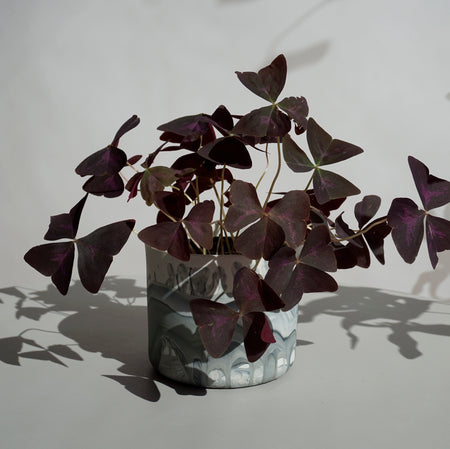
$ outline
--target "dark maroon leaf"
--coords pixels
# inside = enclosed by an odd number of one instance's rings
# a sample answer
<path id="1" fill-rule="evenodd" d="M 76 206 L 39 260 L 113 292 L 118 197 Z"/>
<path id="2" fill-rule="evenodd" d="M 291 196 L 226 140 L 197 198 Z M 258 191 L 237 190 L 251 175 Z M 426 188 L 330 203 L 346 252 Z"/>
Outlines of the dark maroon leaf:
<path id="1" fill-rule="evenodd" d="M 266 282 L 280 295 L 282 294 L 291 276 L 296 263 L 297 262 L 295 250 L 289 247 L 281 247 L 269 261 L 269 270 L 265 277 Z"/>
<path id="2" fill-rule="evenodd" d="M 411 200 L 407 198 L 397 198 L 393 200 L 387 216 L 389 226 L 392 228 L 392 238 L 399 253 L 407 263 L 412 263 L 415 259 L 418 253 L 423 238 L 424 230 L 424 211 L 420 210 L 416 204 Z"/>
<path id="3" fill-rule="evenodd" d="M 282 145 L 283 143 L 283 153 L 284 159 L 289 168 L 295 172 L 307 172 L 314 169 L 314 165 L 309 159 L 305 153 L 292 139 L 288 133 L 283 138 Z"/>
<path id="4" fill-rule="evenodd" d="M 325 170 L 317 168 L 313 177 L 313 182 L 314 190 L 317 201 L 321 204 L 326 203 L 333 199 L 344 198 L 350 196 L 359 194 L 360 190 L 350 182 L 338 174 Z"/>
<path id="5" fill-rule="evenodd" d="M 157 130 L 168 132 L 179 136 L 183 136 L 183 140 L 191 142 L 195 141 L 208 132 L 210 125 L 207 118 L 202 114 L 195 114 L 197 115 L 186 116 L 179 118 L 158 126 Z"/>
<path id="6" fill-rule="evenodd" d="M 237 75 L 242 84 L 254 93 L 264 99 L 273 103 L 276 101 L 284 86 L 286 80 L 287 70 L 287 63 L 284 55 L 279 55 L 267 66 L 258 71 L 258 73 L 252 72 L 236 72 Z"/>
<path id="7" fill-rule="evenodd" d="M 195 299 L 190 301 L 190 307 L 194 320 L 198 327 L 201 340 L 205 348 L 210 355 L 215 358 L 221 357 L 229 347 L 239 316 L 239 314 L 227 306 L 223 304 L 205 299 Z"/>
<path id="8" fill-rule="evenodd" d="M 112 198 L 120 196 L 124 190 L 124 185 L 123 181 L 121 177 L 118 173 L 102 176 L 93 176 L 87 180 L 83 186 L 83 190 L 94 195 L 99 196 L 104 196 L 107 198 Z"/>
<path id="9" fill-rule="evenodd" d="M 434 269 L 438 262 L 437 252 L 441 252 L 450 249 L 450 221 L 445 219 L 427 214 L 426 217 L 426 234 L 429 257 Z"/>
<path id="10" fill-rule="evenodd" d="M 146 228 L 139 232 L 138 237 L 146 244 L 154 248 L 162 251 L 166 251 L 171 255 L 179 260 L 186 261 L 190 259 L 190 253 L 188 241 L 185 230 L 180 222 L 174 222 L 169 221 L 165 222 L 161 222 Z"/>
<path id="11" fill-rule="evenodd" d="M 306 130 L 308 122 L 306 118 L 309 112 L 308 104 L 304 97 L 285 97 L 282 101 L 278 103 L 278 107 L 286 113 L 292 119 L 296 122 L 297 126 L 301 129 Z"/>
<path id="12" fill-rule="evenodd" d="M 349 237 L 353 237 L 356 232 L 350 229 L 347 223 L 344 221 L 343 217 L 344 211 L 335 219 L 335 229 L 338 236 L 345 239 Z M 364 248 L 364 242 L 361 242 L 361 239 L 355 238 L 349 239 L 349 243 L 360 248 Z"/>
<path id="13" fill-rule="evenodd" d="M 365 239 L 372 252 L 379 262 L 384 265 L 385 261 L 384 256 L 384 240 L 386 236 L 390 234 L 392 229 L 386 222 L 383 222 L 365 231 L 364 236 Z M 371 223 L 367 226 L 370 227 Z"/>
<path id="14" fill-rule="evenodd" d="M 211 117 L 213 121 L 217 123 L 219 126 L 225 130 L 229 131 L 233 128 L 234 124 L 233 119 L 230 113 L 226 107 L 222 105 L 221 104 L 214 112 Z"/>
<path id="15" fill-rule="evenodd" d="M 337 270 L 336 260 L 333 249 L 330 244 L 330 236 L 328 228 L 326 225 L 320 225 L 313 228 L 310 232 L 300 254 L 300 259 L 302 263 L 312 266 L 320 270 L 333 272 Z"/>
<path id="16" fill-rule="evenodd" d="M 134 115 L 129 119 L 120 127 L 115 136 L 112 143 L 113 146 L 118 146 L 120 138 L 126 133 L 134 128 L 140 123 L 140 119 L 136 116 L 138 115 Z"/>
<path id="17" fill-rule="evenodd" d="M 263 216 L 259 221 L 250 226 L 235 239 L 235 248 L 241 253 L 251 259 L 257 260 L 262 257 L 267 260 L 281 247 L 285 239 L 285 234 L 281 227 L 267 216 Z"/>
<path id="18" fill-rule="evenodd" d="M 209 200 L 197 204 L 193 207 L 183 222 L 193 240 L 199 244 L 204 248 L 208 250 L 212 248 L 213 244 L 213 235 L 211 223 L 212 221 L 215 207 L 213 201 Z"/>
<path id="19" fill-rule="evenodd" d="M 339 243 L 334 243 L 333 246 L 334 251 L 337 263 L 337 269 L 349 269 L 355 267 L 357 264 L 357 259 L 356 255 L 353 250 L 355 247 L 351 245 L 347 244 L 348 245 L 343 245 Z"/>
<path id="20" fill-rule="evenodd" d="M 315 162 L 319 166 L 336 163 L 350 158 L 363 152 L 361 148 L 352 144 L 333 138 L 311 118 L 309 117 L 307 131 L 307 141 Z"/>
<path id="21" fill-rule="evenodd" d="M 137 155 L 133 156 L 127 160 L 127 165 L 133 165 L 137 163 L 142 157 L 142 155 Z"/>
<path id="22" fill-rule="evenodd" d="M 374 217 L 378 210 L 380 206 L 381 202 L 381 198 L 375 195 L 369 195 L 363 197 L 362 201 L 358 202 L 355 206 L 354 212 L 361 230 L 365 224 L 366 224 Z"/>
<path id="23" fill-rule="evenodd" d="M 181 170 L 189 168 L 198 169 L 204 165 L 206 161 L 196 153 L 190 153 L 179 157 L 172 165 L 171 168 L 177 170 Z"/>
<path id="24" fill-rule="evenodd" d="M 144 172 L 139 172 L 137 173 L 136 173 L 130 178 L 125 187 L 125 189 L 129 191 L 130 193 L 127 200 L 128 201 L 133 198 L 137 196 L 139 186 L 141 181 L 144 174 Z"/>
<path id="25" fill-rule="evenodd" d="M 44 239 L 52 241 L 64 238 L 74 239 L 77 232 L 82 211 L 88 195 L 85 195 L 70 211 L 69 213 L 65 213 L 54 216 L 52 216 L 47 233 L 45 234 Z"/>
<path id="26" fill-rule="evenodd" d="M 141 182 L 141 194 L 147 205 L 150 206 L 154 203 L 154 196 L 156 192 L 165 190 L 164 188 L 169 186 L 177 180 L 181 175 L 181 171 L 172 168 L 161 166 L 154 166 L 156 167 L 151 167 L 144 172 Z"/>
<path id="27" fill-rule="evenodd" d="M 25 261 L 35 269 L 45 276 L 50 276 L 57 289 L 64 295 L 68 292 L 73 267 L 74 255 L 74 244 L 71 240 L 70 242 L 60 242 L 41 245 L 31 248 L 24 256 Z"/>
<path id="28" fill-rule="evenodd" d="M 114 146 L 110 146 L 98 151 L 89 156 L 80 163 L 75 170 L 78 175 L 83 176 L 91 175 L 92 176 L 103 176 L 116 174 L 126 165 L 127 157 L 124 151 Z"/>
<path id="29" fill-rule="evenodd" d="M 278 109 L 275 105 L 272 105 L 254 110 L 242 117 L 236 124 L 232 130 L 233 134 L 237 134 L 245 136 L 260 137 L 282 137 L 289 132 L 291 125 L 289 117 Z"/>
<path id="30" fill-rule="evenodd" d="M 436 177 L 429 174 L 429 170 L 423 163 L 411 156 L 409 156 L 408 161 L 413 177 L 423 205 L 426 211 L 445 205 L 450 202 L 450 182 Z"/>
<path id="31" fill-rule="evenodd" d="M 309 217 L 310 206 L 309 197 L 304 191 L 294 190 L 288 192 L 272 207 L 268 213 L 268 216 L 282 228 L 284 232 L 286 242 L 292 247 L 297 248 L 304 240 L 306 233 L 306 221 Z"/>
<path id="32" fill-rule="evenodd" d="M 230 190 L 230 200 L 232 204 L 227 213 L 224 224 L 228 232 L 235 232 L 254 222 L 263 215 L 262 207 L 258 199 L 255 187 L 251 184 L 236 179 L 232 184 Z"/>
<path id="33" fill-rule="evenodd" d="M 135 224 L 135 220 L 125 220 L 101 227 L 84 237 L 76 240 L 78 252 L 78 270 L 81 282 L 88 292 L 97 293 L 112 262 L 113 256 L 118 254 L 127 241 L 132 230 Z"/>
<path id="34" fill-rule="evenodd" d="M 264 353 L 270 344 L 276 342 L 268 320 L 263 312 L 253 312 L 243 316 L 244 344 L 248 361 L 253 362 L 257 361 Z"/>
<path id="35" fill-rule="evenodd" d="M 179 191 L 167 192 L 169 191 L 159 191 L 154 194 L 155 203 L 159 209 L 171 217 L 178 221 L 179 221 L 183 218 L 185 210 L 185 203 L 184 194 Z"/>
<path id="36" fill-rule="evenodd" d="M 252 270 L 246 267 L 243 267 L 235 274 L 233 286 L 233 296 L 238 307 L 241 313 L 246 314 L 252 312 L 260 312 L 277 310 L 282 308 L 284 304 L 274 290 Z"/>
<path id="37" fill-rule="evenodd" d="M 197 154 L 217 164 L 226 165 L 236 168 L 243 169 L 251 168 L 252 162 L 249 154 L 244 143 L 235 137 L 224 137 L 216 139 L 216 140 L 205 145 L 197 152 Z"/>

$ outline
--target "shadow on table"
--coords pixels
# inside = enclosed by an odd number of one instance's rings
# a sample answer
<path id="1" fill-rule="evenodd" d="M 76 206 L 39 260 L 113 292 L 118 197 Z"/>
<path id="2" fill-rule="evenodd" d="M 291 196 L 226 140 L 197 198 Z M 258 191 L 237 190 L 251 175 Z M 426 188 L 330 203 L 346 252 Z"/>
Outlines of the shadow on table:
<path id="1" fill-rule="evenodd" d="M 341 318 L 341 326 L 346 332 L 350 339 L 351 348 L 355 348 L 359 339 L 354 329 L 358 327 L 366 327 L 386 329 L 390 331 L 387 339 L 398 347 L 399 354 L 408 359 L 413 359 L 422 355 L 418 347 L 418 342 L 411 335 L 415 333 L 422 333 L 450 337 L 450 324 L 421 324 L 414 321 L 420 318 L 424 313 L 434 313 L 439 314 L 439 312 L 430 312 L 429 310 L 434 301 L 419 299 L 406 295 L 398 294 L 391 292 L 386 292 L 380 289 L 360 287 L 340 287 L 336 294 L 310 301 L 304 305 L 300 304 L 298 321 L 302 324 L 313 321 L 317 316 L 325 314 Z"/>
<path id="2" fill-rule="evenodd" d="M 46 290 L 27 292 L 25 288 L 13 287 L 0 289 L 4 302 L 8 297 L 15 300 L 16 319 L 25 318 L 35 321 L 48 314 L 55 314 L 61 317 L 56 330 L 51 331 L 34 328 L 27 328 L 18 335 L 0 339 L 0 361 L 8 364 L 20 366 L 22 358 L 36 359 L 65 366 L 71 361 L 79 361 L 83 360 L 77 349 L 100 354 L 105 358 L 115 359 L 122 364 L 118 370 L 120 374 L 108 375 L 104 376 L 119 383 L 130 392 L 143 399 L 154 402 L 159 400 L 160 396 L 157 382 L 171 387 L 180 395 L 206 396 L 206 389 L 187 386 L 162 377 L 155 372 L 148 361 L 147 346 L 147 307 L 136 299 L 146 297 L 146 289 L 135 285 L 135 280 L 107 276 L 100 291 L 96 296 L 86 292 L 79 281 L 72 286 L 67 296 L 63 296 L 50 284 Z M 61 336 L 71 339 L 74 343 L 60 344 Z M 41 341 L 46 341 L 53 339 L 53 343 L 44 345 Z"/>

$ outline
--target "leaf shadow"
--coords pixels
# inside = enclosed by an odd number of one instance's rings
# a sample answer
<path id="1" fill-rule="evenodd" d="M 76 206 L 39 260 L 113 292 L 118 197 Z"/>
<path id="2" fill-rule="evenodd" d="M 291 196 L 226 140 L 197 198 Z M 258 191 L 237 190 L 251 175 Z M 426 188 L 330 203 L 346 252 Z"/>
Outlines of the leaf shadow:
<path id="1" fill-rule="evenodd" d="M 329 50 L 331 43 L 327 40 L 322 40 L 306 47 L 302 47 L 293 52 L 287 52 L 287 56 L 289 63 L 289 69 L 294 70 L 317 62 L 323 58 Z M 268 50 L 269 56 L 277 53 L 282 42 L 290 35 L 295 34 L 301 26 L 304 23 L 330 3 L 337 0 L 322 0 L 314 5 L 310 8 L 303 11 L 295 20 L 285 27 L 276 35 L 273 38 L 269 45 Z M 299 41 L 303 41 L 305 37 L 297 36 Z"/>
<path id="2" fill-rule="evenodd" d="M 425 313 L 431 313 L 430 308 L 434 301 L 419 299 L 406 295 L 398 294 L 391 292 L 386 292 L 380 289 L 361 287 L 340 287 L 336 294 L 311 301 L 299 307 L 299 323 L 303 324 L 311 322 L 318 316 L 323 314 L 337 317 L 341 319 L 340 323 L 350 340 L 351 349 L 355 348 L 359 341 L 355 328 L 367 327 L 385 329 L 389 329 L 388 341 L 395 345 L 402 356 L 410 360 L 423 355 L 419 348 L 419 343 L 411 334 L 416 333 L 428 334 L 440 336 L 450 337 L 450 324 L 422 324 L 415 321 Z"/>
<path id="3" fill-rule="evenodd" d="M 442 289 L 442 285 L 446 280 L 450 278 L 450 251 L 445 251 L 439 254 L 439 261 L 435 269 L 420 274 L 412 289 L 412 294 L 420 294 L 427 289 L 429 294 L 432 298 L 450 303 L 450 297 L 442 297 L 440 293 Z M 444 210 L 444 218 L 450 221 L 450 204 L 448 204 Z"/>
<path id="4" fill-rule="evenodd" d="M 23 317 L 37 321 L 46 314 L 54 313 L 61 317 L 56 329 L 52 331 L 30 328 L 24 329 L 19 335 L 0 338 L 0 362 L 20 367 L 22 359 L 35 359 L 58 364 L 70 368 L 70 363 L 79 363 L 83 360 L 77 349 L 98 354 L 104 358 L 117 360 L 121 364 L 116 373 L 105 374 L 104 377 L 113 380 L 137 397 L 152 402 L 158 401 L 162 397 L 157 384 L 163 384 L 173 389 L 180 395 L 206 396 L 206 389 L 186 385 L 164 378 L 155 371 L 148 360 L 147 308 L 143 300 L 147 293 L 145 288 L 136 285 L 135 280 L 110 276 L 105 279 L 100 293 L 93 295 L 84 290 L 79 280 L 74 283 L 66 296 L 61 295 L 51 283 L 45 290 L 39 290 L 23 293 L 19 286 L 0 289 L 0 294 L 6 294 L 10 299 L 15 300 L 16 319 Z M 49 346 L 39 343 L 41 332 L 54 335 L 54 339 Z M 40 313 L 30 316 L 25 311 L 30 301 L 39 305 Z M 61 336 L 71 340 L 73 344 L 66 345 L 60 344 Z M 26 346 L 32 346 L 32 350 L 28 351 Z"/>

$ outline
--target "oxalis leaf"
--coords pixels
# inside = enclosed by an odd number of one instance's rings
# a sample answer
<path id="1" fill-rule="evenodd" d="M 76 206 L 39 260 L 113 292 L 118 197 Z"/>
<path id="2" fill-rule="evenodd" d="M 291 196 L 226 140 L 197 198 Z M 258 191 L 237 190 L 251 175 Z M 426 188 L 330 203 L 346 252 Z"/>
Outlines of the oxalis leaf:
<path id="1" fill-rule="evenodd" d="M 309 292 L 335 291 L 338 287 L 334 279 L 323 270 L 336 271 L 337 267 L 336 260 L 333 249 L 330 245 L 330 237 L 328 227 L 324 225 L 319 225 L 311 230 L 298 257 L 294 249 L 287 247 L 280 248 L 269 262 L 269 270 L 265 278 L 268 284 L 278 293 L 285 304 L 284 310 L 288 310 L 295 306 L 301 299 L 303 294 Z"/>
<path id="2" fill-rule="evenodd" d="M 259 70 L 258 73 L 252 72 L 236 72 L 237 75 L 242 84 L 254 93 L 264 99 L 273 103 L 275 103 L 285 84 L 287 73 L 287 63 L 284 55 L 280 54 L 271 63 L 271 64 Z"/>
<path id="3" fill-rule="evenodd" d="M 280 309 L 285 305 L 272 288 L 253 271 L 246 267 L 242 267 L 235 275 L 233 287 L 233 293 L 239 313 L 228 306 L 217 302 L 201 298 L 190 301 L 190 308 L 199 330 L 200 337 L 205 348 L 212 357 L 220 357 L 225 353 L 229 346 L 239 318 L 242 318 L 244 334 L 244 345 L 248 360 L 252 363 L 261 357 L 269 345 L 275 341 L 269 322 L 264 312 Z"/>
<path id="4" fill-rule="evenodd" d="M 249 225 L 235 240 L 235 248 L 243 254 L 252 259 L 257 259 L 261 257 L 268 260 L 285 240 L 291 246 L 296 247 L 300 245 L 306 235 L 306 220 L 309 215 L 309 197 L 304 191 L 290 191 L 281 198 L 274 207 L 267 212 L 263 211 L 262 207 L 258 199 L 255 187 L 252 184 L 237 180 L 232 183 L 230 190 L 230 200 L 231 204 L 224 222 L 225 228 L 230 232 L 235 232 Z"/>
<path id="5" fill-rule="evenodd" d="M 424 231 L 426 232 L 427 244 L 430 261 L 434 269 L 437 265 L 438 259 L 437 253 L 450 249 L 450 221 L 431 215 L 428 211 L 437 207 L 442 206 L 450 202 L 450 182 L 429 174 L 428 168 L 421 162 L 409 155 L 408 161 L 418 192 L 425 210 L 421 210 L 414 201 L 408 198 L 395 198 L 392 203 L 387 216 L 388 224 L 393 228 L 392 237 L 399 253 L 407 263 L 412 263 L 416 258 L 423 239 Z"/>
<path id="6" fill-rule="evenodd" d="M 92 176 L 82 187 L 87 192 L 96 195 L 110 198 L 120 196 L 124 189 L 124 185 L 119 173 L 122 168 L 127 164 L 127 157 L 124 151 L 118 148 L 119 140 L 124 134 L 138 125 L 140 120 L 135 114 L 119 128 L 115 136 L 111 145 L 90 155 L 79 164 L 74 171 L 81 176 Z"/>
<path id="7" fill-rule="evenodd" d="M 139 232 L 138 236 L 143 242 L 152 247 L 162 251 L 166 251 L 173 256 L 181 260 L 186 261 L 190 259 L 190 252 L 188 238 L 184 226 L 188 230 L 193 240 L 202 246 L 206 249 L 211 249 L 213 244 L 213 237 L 211 223 L 214 212 L 214 201 L 208 200 L 197 204 L 193 207 L 185 219 L 181 218 L 182 214 L 178 213 L 176 217 L 172 217 L 175 221 L 161 221 L 154 225 L 148 227 Z M 160 200 L 158 204 L 163 211 L 170 212 L 170 208 Z M 182 211 L 184 212 L 184 203 Z"/>
<path id="8" fill-rule="evenodd" d="M 25 261 L 38 271 L 45 276 L 51 276 L 52 281 L 59 291 L 65 295 L 68 290 L 73 269 L 75 246 L 78 250 L 78 269 L 81 282 L 86 289 L 93 293 L 97 293 L 112 261 L 114 255 L 118 254 L 126 242 L 135 224 L 135 220 L 126 220 L 101 227 L 84 237 L 67 242 L 50 243 L 31 248 L 24 256 Z M 73 210 L 65 218 L 74 220 L 70 231 L 78 226 L 76 215 L 70 215 Z M 53 232 L 52 236 L 55 237 L 59 233 Z M 60 233 L 62 239 L 67 236 Z"/>

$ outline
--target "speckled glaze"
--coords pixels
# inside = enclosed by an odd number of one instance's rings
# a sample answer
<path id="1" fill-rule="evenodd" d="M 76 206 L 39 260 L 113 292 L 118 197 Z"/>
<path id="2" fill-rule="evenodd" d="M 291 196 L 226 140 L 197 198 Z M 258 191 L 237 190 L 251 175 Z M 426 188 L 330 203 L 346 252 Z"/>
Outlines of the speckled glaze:
<path id="1" fill-rule="evenodd" d="M 249 266 L 250 262 L 246 257 L 234 255 L 191 255 L 190 261 L 183 262 L 165 253 L 146 246 L 149 337 L 149 355 L 152 365 L 163 375 L 174 380 L 192 385 L 213 388 L 233 388 L 256 385 L 276 379 L 285 373 L 293 364 L 295 357 L 297 317 L 297 306 L 287 312 L 267 312 L 276 342 L 272 344 L 258 361 L 251 363 L 247 361 L 245 350 L 242 340 L 242 327 L 238 325 L 229 349 L 221 358 L 212 358 L 204 349 L 189 307 L 189 300 L 196 298 L 204 298 L 213 299 L 225 304 L 233 301 L 232 292 L 234 274 L 243 266 Z M 260 263 L 259 274 L 263 276 L 267 270 L 267 264 Z"/>

